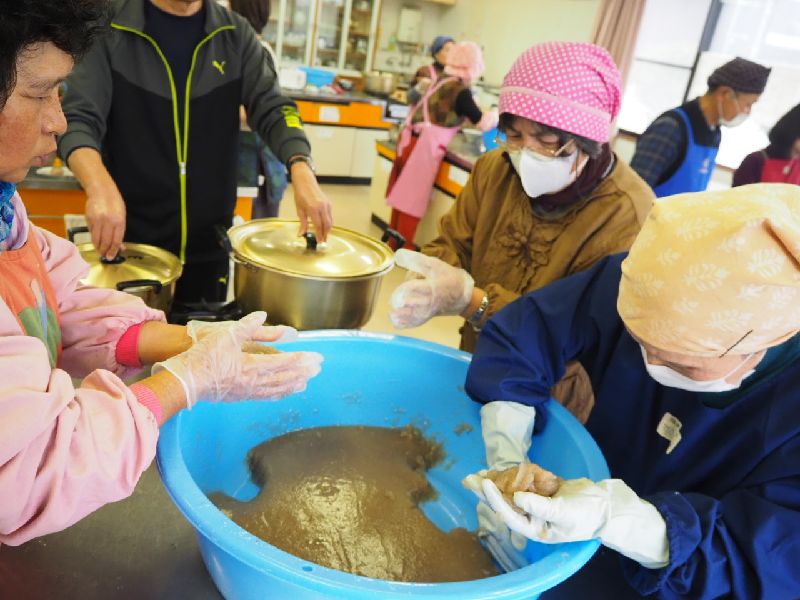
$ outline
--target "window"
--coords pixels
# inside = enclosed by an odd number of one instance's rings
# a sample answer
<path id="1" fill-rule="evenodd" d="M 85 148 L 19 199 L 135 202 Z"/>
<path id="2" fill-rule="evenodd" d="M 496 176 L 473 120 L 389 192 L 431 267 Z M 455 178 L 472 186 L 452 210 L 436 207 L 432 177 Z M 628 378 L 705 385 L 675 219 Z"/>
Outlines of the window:
<path id="1" fill-rule="evenodd" d="M 736 56 L 741 56 L 773 68 L 765 93 L 754 106 L 750 118 L 738 128 L 723 128 L 721 146 L 716 163 L 736 169 L 746 154 L 767 146 L 767 132 L 781 116 L 800 101 L 800 0 L 648 0 L 636 45 L 634 62 L 628 79 L 618 124 L 619 128 L 639 134 L 661 113 L 705 92 L 707 78 L 715 68 Z"/>
<path id="2" fill-rule="evenodd" d="M 712 0 L 647 0 L 634 54 L 634 58 L 624 95 L 618 125 L 622 129 L 639 134 L 661 113 L 682 104 L 689 83 Z"/>

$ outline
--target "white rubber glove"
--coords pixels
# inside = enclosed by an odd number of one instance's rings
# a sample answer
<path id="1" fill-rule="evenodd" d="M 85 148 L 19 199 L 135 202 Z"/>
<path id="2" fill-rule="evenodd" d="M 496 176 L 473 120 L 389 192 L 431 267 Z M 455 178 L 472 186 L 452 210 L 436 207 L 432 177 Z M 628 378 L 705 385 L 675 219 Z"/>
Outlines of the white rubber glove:
<path id="1" fill-rule="evenodd" d="M 606 546 L 650 569 L 661 569 L 669 563 L 669 545 L 664 518 L 652 504 L 642 499 L 621 480 L 615 479 L 603 480 L 597 483 L 583 478 L 564 482 L 557 493 L 550 498 L 527 492 L 515 492 L 514 503 L 527 514 L 519 514 L 507 503 L 494 483 L 486 478 L 482 483 L 484 494 L 489 504 L 511 529 L 531 539 L 546 543 L 557 543 L 587 540 L 597 538 Z"/>
<path id="2" fill-rule="evenodd" d="M 395 263 L 422 276 L 406 281 L 395 289 L 390 300 L 391 307 L 390 319 L 396 328 L 408 328 L 422 325 L 435 315 L 459 315 L 468 305 L 471 299 L 474 286 L 473 278 L 465 270 L 451 266 L 437 258 L 429 257 L 421 253 L 400 248 L 395 254 Z"/>
<path id="3" fill-rule="evenodd" d="M 243 343 L 242 350 L 251 353 L 269 352 L 261 342 L 281 343 L 294 341 L 299 337 L 296 328 L 282 325 L 274 326 L 267 326 L 261 325 L 251 339 Z M 186 333 L 192 340 L 193 344 L 198 342 L 206 336 L 219 330 L 230 327 L 234 321 L 209 322 L 194 320 L 187 322 Z"/>
<path id="4" fill-rule="evenodd" d="M 254 339 L 266 317 L 266 312 L 260 311 L 249 314 L 240 320 L 221 323 L 213 332 L 209 330 L 186 351 L 153 366 L 153 373 L 166 369 L 180 381 L 185 391 L 189 409 L 200 399 L 218 402 L 230 402 L 251 399 L 276 399 L 304 390 L 308 380 L 318 374 L 323 357 L 316 352 L 295 352 L 271 354 L 250 354 L 242 350 L 245 343 Z"/>
<path id="5" fill-rule="evenodd" d="M 513 402 L 498 401 L 483 405 L 480 412 L 487 463 L 492 470 L 503 470 L 528 461 L 536 412 L 534 408 Z M 466 477 L 465 483 L 481 500 L 477 506 L 478 526 L 478 535 L 500 566 L 508 572 L 527 566 L 528 562 L 521 553 L 528 541 L 524 536 L 510 530 L 500 516 L 487 505 L 481 486 L 485 471 Z"/>

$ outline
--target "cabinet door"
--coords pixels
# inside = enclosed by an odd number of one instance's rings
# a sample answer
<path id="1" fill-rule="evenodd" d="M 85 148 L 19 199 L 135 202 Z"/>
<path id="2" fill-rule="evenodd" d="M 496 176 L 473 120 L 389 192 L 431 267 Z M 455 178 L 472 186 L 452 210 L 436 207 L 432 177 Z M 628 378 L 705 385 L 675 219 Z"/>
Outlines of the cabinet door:
<path id="1" fill-rule="evenodd" d="M 305 124 L 304 129 L 311 145 L 312 155 L 318 176 L 334 176 L 349 177 L 356 129 L 348 127 L 336 127 Z"/>
<path id="2" fill-rule="evenodd" d="M 371 63 L 371 58 L 377 26 L 379 7 L 379 0 L 352 0 L 348 30 L 347 32 L 346 49 L 343 68 L 347 70 L 360 72 L 368 69 Z"/>
<path id="3" fill-rule="evenodd" d="M 319 0 L 317 16 L 314 57 L 312 62 L 314 66 L 334 68 L 340 68 L 343 48 L 342 44 L 345 30 L 345 18 L 349 0 Z"/>
<path id="4" fill-rule="evenodd" d="M 352 154 L 352 158 L 350 172 L 350 177 L 364 178 L 368 178 L 372 176 L 376 152 L 376 141 L 388 139 L 388 131 L 384 130 L 362 129 L 355 130 L 355 140 Z"/>
<path id="5" fill-rule="evenodd" d="M 314 27 L 316 0 L 282 0 L 280 6 L 275 41 L 279 59 L 281 65 L 304 65 L 308 64 L 311 52 L 311 44 Z M 271 42 L 269 31 L 267 31 L 267 41 Z"/>

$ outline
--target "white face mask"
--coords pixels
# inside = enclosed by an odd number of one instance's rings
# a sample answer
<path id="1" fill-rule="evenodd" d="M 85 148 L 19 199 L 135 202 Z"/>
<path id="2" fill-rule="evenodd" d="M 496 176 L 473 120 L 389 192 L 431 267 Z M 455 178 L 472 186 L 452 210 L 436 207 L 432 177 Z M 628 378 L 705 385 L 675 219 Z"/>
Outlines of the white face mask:
<path id="1" fill-rule="evenodd" d="M 745 372 L 738 382 L 733 385 L 725 380 L 743 366 L 754 354 L 747 355 L 744 360 L 726 375 L 717 379 L 705 381 L 696 381 L 664 365 L 653 365 L 648 362 L 646 350 L 640 345 L 642 355 L 647 372 L 653 379 L 662 385 L 694 392 L 724 392 L 739 388 L 742 382 L 753 373 L 754 369 Z"/>
<path id="2" fill-rule="evenodd" d="M 737 115 L 732 119 L 728 120 L 723 117 L 722 107 L 722 103 L 718 104 L 719 114 L 719 124 L 728 127 L 736 127 L 740 125 L 746 121 L 749 115 L 745 112 L 741 112 L 738 102 L 734 95 L 734 102 L 736 105 L 737 111 Z"/>
<path id="3" fill-rule="evenodd" d="M 546 157 L 527 149 L 521 150 L 509 150 L 508 153 L 513 166 L 520 177 L 523 188 L 526 194 L 532 198 L 561 191 L 573 183 L 577 177 L 575 165 L 579 152 L 574 150 L 571 155 L 563 157 Z"/>

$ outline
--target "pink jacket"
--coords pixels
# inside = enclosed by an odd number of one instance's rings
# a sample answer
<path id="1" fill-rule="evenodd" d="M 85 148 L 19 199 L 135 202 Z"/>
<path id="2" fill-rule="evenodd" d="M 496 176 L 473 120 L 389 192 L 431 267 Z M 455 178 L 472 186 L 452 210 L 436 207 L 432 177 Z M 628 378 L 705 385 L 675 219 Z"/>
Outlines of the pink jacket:
<path id="1" fill-rule="evenodd" d="M 8 306 L 0 300 L 0 544 L 17 545 L 38 536 L 64 529 L 106 503 L 129 497 L 141 474 L 153 460 L 159 427 L 151 411 L 141 404 L 121 379 L 136 372 L 115 362 L 115 347 L 120 337 L 130 326 L 149 320 L 165 320 L 162 312 L 148 308 L 141 300 L 129 294 L 82 285 L 79 281 L 89 269 L 73 244 L 31 224 L 29 234 L 37 237 L 56 296 L 61 318 L 63 353 L 57 368 L 51 369 L 45 345 L 37 338 L 25 335 Z M 27 219 L 23 205 L 15 196 L 16 218 Z M 79 388 L 74 386 L 71 377 L 84 378 Z"/>

